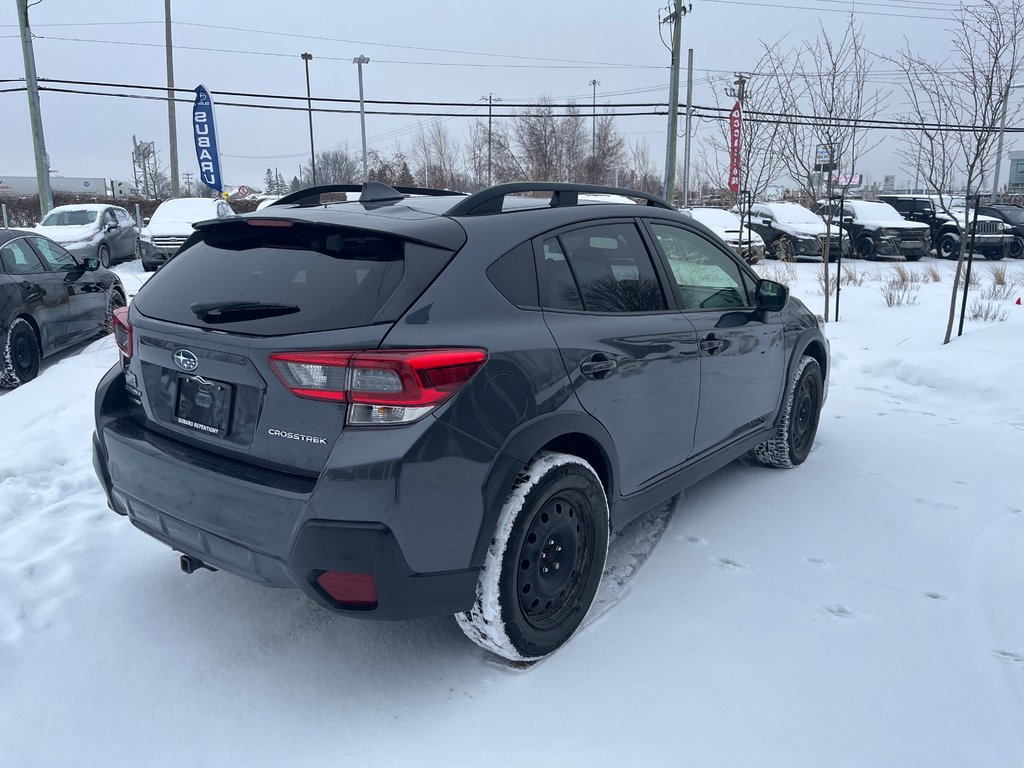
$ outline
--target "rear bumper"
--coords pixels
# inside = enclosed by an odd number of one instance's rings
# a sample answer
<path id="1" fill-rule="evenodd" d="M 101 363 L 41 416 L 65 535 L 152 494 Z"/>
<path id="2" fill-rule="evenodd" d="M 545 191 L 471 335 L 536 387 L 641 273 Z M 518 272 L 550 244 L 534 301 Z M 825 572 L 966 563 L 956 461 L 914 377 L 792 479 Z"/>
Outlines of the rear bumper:
<path id="1" fill-rule="evenodd" d="M 297 588 L 323 606 L 355 616 L 374 619 L 403 619 L 449 614 L 471 608 L 480 568 L 472 566 L 470 552 L 476 538 L 473 517 L 456 497 L 465 487 L 442 498 L 427 498 L 422 486 L 414 509 L 396 509 L 396 496 L 409 497 L 408 491 L 396 492 L 402 472 L 401 457 L 358 468 L 375 481 L 370 486 L 355 479 L 305 478 L 259 468 L 182 445 L 142 427 L 122 407 L 124 398 L 121 372 L 117 366 L 105 376 L 97 391 L 97 430 L 93 437 L 94 467 L 113 510 L 128 517 L 133 525 L 161 542 L 208 565 L 269 586 Z M 371 609 L 347 607 L 333 601 L 315 582 L 323 570 L 373 575 L 377 592 L 377 605 Z M 464 509 L 460 519 L 474 533 L 463 552 L 448 553 L 444 548 L 453 538 L 453 520 L 441 516 L 454 508 Z M 414 570 L 410 562 L 423 561 L 425 548 L 440 568 Z M 423 430 L 448 428 L 434 421 Z M 422 526 L 430 526 L 433 536 L 426 536 Z M 416 476 L 415 466 L 404 473 Z"/>

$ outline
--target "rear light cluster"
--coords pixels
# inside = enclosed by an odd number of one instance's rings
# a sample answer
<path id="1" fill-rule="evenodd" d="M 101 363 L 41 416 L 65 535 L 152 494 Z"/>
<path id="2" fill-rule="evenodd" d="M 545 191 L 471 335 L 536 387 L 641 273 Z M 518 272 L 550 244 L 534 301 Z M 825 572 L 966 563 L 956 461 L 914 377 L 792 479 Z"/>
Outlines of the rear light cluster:
<path id="1" fill-rule="evenodd" d="M 112 322 L 115 341 L 121 353 L 126 357 L 131 357 L 132 351 L 132 328 L 128 317 L 129 311 L 128 307 L 122 307 L 114 310 L 112 314 Z"/>
<path id="2" fill-rule="evenodd" d="M 301 352 L 272 354 L 270 364 L 283 383 L 295 395 L 305 398 L 348 403 L 348 423 L 353 425 L 404 424 L 417 420 L 446 401 L 473 377 L 486 360 L 486 351 L 479 349 L 436 349 L 358 352 Z"/>

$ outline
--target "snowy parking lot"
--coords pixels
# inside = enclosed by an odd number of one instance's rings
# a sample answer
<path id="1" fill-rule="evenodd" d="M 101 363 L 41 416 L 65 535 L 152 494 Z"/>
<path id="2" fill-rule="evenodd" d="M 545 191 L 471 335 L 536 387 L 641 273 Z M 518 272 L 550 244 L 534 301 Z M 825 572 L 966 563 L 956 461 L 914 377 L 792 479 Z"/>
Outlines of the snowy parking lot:
<path id="1" fill-rule="evenodd" d="M 1001 262 L 1008 286 L 1000 290 L 991 263 L 976 263 L 975 298 L 987 291 L 1002 322 L 968 321 L 963 338 L 941 346 L 954 265 L 929 259 L 909 266 L 908 306 L 887 307 L 881 294 L 897 265 L 853 261 L 842 289 L 842 320 L 826 327 L 832 346 L 831 386 L 814 450 L 804 465 L 788 472 L 735 463 L 686 492 L 674 508 L 645 517 L 615 538 L 598 603 L 581 632 L 553 657 L 529 668 L 510 667 L 467 641 L 451 618 L 395 623 L 364 622 L 333 615 L 294 591 L 268 590 L 226 573 L 181 574 L 175 554 L 108 510 L 91 466 L 92 391 L 117 354 L 112 338 L 99 339 L 45 364 L 39 379 L 0 396 L 4 448 L 0 455 L 0 766 L 179 766 L 183 765 L 400 766 L 641 766 L 1018 767 L 1024 764 L 1024 310 L 1024 261 Z M 793 294 L 821 313 L 817 266 L 767 263 L 759 271 L 791 282 Z M 116 268 L 130 294 L 148 277 L 134 261 Z"/>

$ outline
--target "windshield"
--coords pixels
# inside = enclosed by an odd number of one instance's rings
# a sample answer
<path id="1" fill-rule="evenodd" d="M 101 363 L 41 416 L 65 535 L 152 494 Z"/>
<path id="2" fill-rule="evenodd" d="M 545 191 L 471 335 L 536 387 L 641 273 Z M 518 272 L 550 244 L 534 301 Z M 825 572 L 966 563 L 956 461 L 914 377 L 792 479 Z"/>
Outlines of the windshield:
<path id="1" fill-rule="evenodd" d="M 701 223 L 711 228 L 728 229 L 739 229 L 740 223 L 738 216 L 723 209 L 707 208 L 694 208 L 691 213 L 692 217 Z"/>
<path id="2" fill-rule="evenodd" d="M 1024 224 L 1024 208 L 1019 208 L 1015 209 L 1011 208 L 1002 208 L 998 210 L 1005 216 L 1006 220 L 1014 224 Z"/>
<path id="3" fill-rule="evenodd" d="M 217 218 L 217 201 L 212 199 L 196 198 L 192 199 L 178 199 L 166 201 L 159 206 L 152 216 L 151 223 L 165 221 L 193 223 L 209 219 Z"/>
<path id="4" fill-rule="evenodd" d="M 772 206 L 771 209 L 777 220 L 782 223 L 789 224 L 805 224 L 817 226 L 821 225 L 822 221 L 819 217 L 809 210 L 798 205 L 786 205 Z"/>
<path id="5" fill-rule="evenodd" d="M 84 226 L 94 223 L 100 215 L 100 211 L 81 209 L 74 209 L 70 210 L 55 210 L 50 212 L 41 222 L 41 226 Z"/>
<path id="6" fill-rule="evenodd" d="M 853 213 L 857 218 L 872 221 L 888 221 L 904 223 L 905 219 L 891 206 L 885 203 L 875 202 L 858 202 L 846 204 L 853 209 Z"/>

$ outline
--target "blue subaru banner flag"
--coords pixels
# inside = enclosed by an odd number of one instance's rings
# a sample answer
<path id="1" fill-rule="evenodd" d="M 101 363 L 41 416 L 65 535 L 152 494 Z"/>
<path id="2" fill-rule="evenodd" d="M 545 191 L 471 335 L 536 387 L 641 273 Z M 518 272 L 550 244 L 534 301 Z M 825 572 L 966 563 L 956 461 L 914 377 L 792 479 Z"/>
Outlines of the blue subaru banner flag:
<path id="1" fill-rule="evenodd" d="M 193 109 L 193 127 L 200 178 L 205 185 L 219 192 L 223 192 L 223 183 L 216 137 L 212 98 L 204 85 L 200 84 L 195 90 L 196 97 Z"/>

